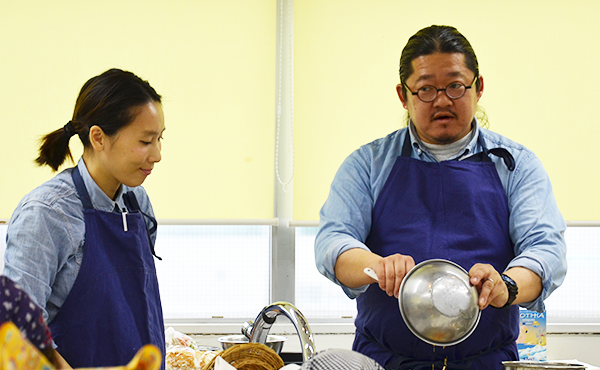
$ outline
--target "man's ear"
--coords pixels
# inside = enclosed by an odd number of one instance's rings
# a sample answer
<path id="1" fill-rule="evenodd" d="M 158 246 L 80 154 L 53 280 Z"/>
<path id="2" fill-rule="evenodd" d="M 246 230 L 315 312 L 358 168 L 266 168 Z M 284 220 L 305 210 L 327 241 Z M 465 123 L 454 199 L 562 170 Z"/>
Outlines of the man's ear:
<path id="1" fill-rule="evenodd" d="M 477 92 L 477 100 L 479 101 L 483 93 L 484 83 L 483 78 L 484 77 L 480 75 L 478 77 L 480 81 L 480 86 Z"/>
<path id="2" fill-rule="evenodd" d="M 396 90 L 399 98 L 402 104 L 405 109 L 408 109 L 404 95 L 402 89 L 402 84 L 399 84 L 396 86 Z"/>
<path id="3" fill-rule="evenodd" d="M 89 133 L 89 139 L 90 143 L 94 149 L 94 150 L 98 151 L 102 151 L 105 149 L 106 143 L 108 139 L 104 132 L 100 127 L 95 125 L 90 128 Z"/>

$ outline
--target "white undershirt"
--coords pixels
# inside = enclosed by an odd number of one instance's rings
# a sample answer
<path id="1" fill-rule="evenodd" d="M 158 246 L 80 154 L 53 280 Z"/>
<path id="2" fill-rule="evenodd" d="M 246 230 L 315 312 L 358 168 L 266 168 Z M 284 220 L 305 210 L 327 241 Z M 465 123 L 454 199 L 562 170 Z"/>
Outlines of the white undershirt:
<path id="1" fill-rule="evenodd" d="M 429 152 L 439 161 L 444 161 L 454 157 L 458 156 L 470 141 L 475 131 L 472 129 L 469 133 L 462 138 L 455 142 L 448 144 L 432 144 L 424 142 L 418 138 L 419 144 L 423 146 Z M 414 136 L 418 137 L 417 135 Z"/>

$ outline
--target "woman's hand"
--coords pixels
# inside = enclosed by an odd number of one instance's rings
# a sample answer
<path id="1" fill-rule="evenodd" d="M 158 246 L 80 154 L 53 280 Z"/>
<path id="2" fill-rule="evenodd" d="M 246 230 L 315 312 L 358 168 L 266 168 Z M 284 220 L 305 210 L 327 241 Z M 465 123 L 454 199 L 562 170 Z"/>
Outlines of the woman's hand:
<path id="1" fill-rule="evenodd" d="M 481 310 L 485 309 L 490 305 L 499 308 L 505 305 L 509 298 L 509 293 L 500 273 L 496 271 L 492 265 L 477 263 L 469 270 L 470 283 L 477 288 L 479 295 L 478 305 Z"/>

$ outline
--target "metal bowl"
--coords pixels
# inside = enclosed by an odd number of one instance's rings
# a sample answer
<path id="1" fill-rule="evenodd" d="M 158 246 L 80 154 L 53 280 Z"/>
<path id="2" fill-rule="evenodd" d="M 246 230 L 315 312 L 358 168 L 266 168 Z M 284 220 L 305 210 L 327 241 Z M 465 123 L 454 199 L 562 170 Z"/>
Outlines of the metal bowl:
<path id="1" fill-rule="evenodd" d="M 476 328 L 481 315 L 477 302 L 478 298 L 478 293 L 475 287 L 470 285 L 468 273 L 460 266 L 453 262 L 440 259 L 432 259 L 417 264 L 404 278 L 400 288 L 399 305 L 402 316 L 409 329 L 420 339 L 430 344 L 443 346 L 454 345 L 466 339 Z"/>
<path id="2" fill-rule="evenodd" d="M 220 337 L 216 340 L 221 343 L 223 350 L 227 349 L 233 346 L 238 344 L 249 343 L 249 339 L 244 335 L 231 335 L 229 336 Z M 268 335 L 266 345 L 272 349 L 278 354 L 280 353 L 284 343 L 287 339 L 287 337 L 274 335 Z"/>

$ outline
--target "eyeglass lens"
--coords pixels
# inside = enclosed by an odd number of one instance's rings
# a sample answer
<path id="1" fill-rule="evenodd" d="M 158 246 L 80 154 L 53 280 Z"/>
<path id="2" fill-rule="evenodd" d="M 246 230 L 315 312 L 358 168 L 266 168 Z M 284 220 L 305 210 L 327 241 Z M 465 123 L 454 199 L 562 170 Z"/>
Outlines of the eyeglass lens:
<path id="1" fill-rule="evenodd" d="M 426 102 L 433 101 L 437 96 L 439 91 L 445 91 L 448 97 L 452 99 L 459 99 L 465 94 L 466 90 L 466 86 L 459 82 L 455 82 L 450 84 L 444 89 L 438 89 L 433 86 L 425 86 L 419 89 L 417 93 L 420 99 Z"/>

